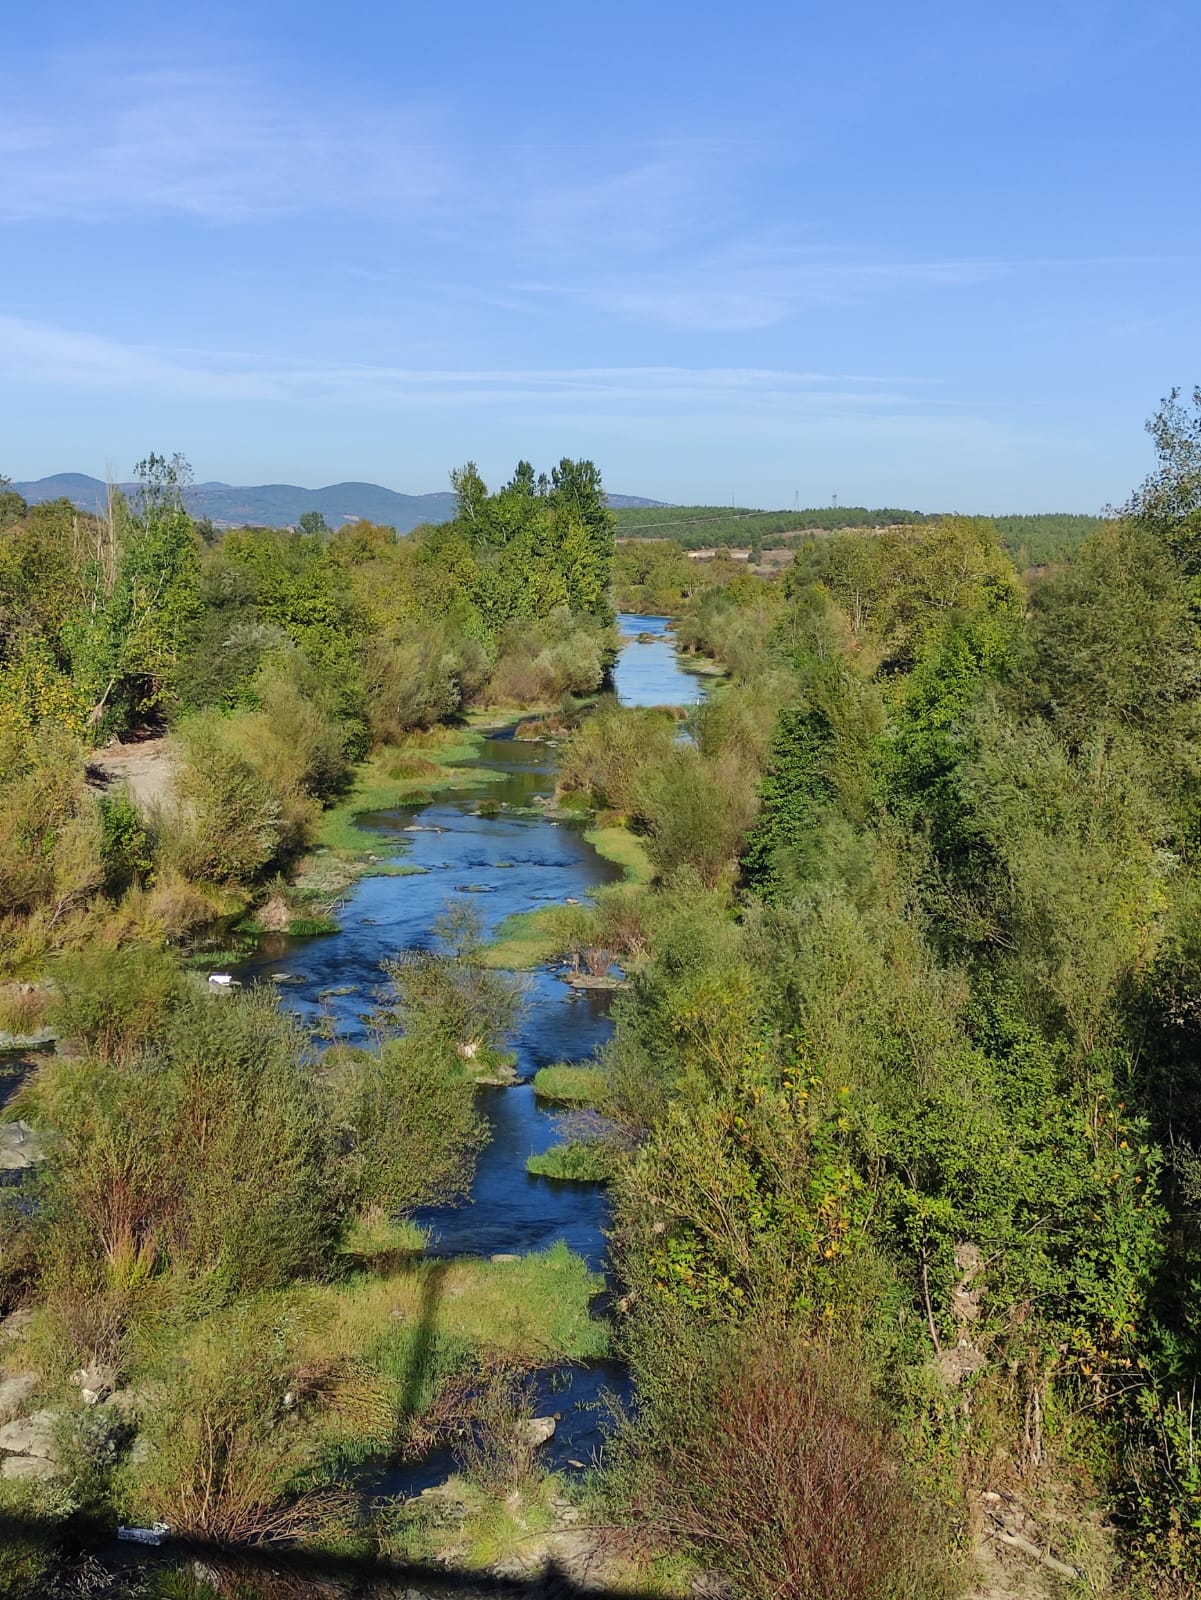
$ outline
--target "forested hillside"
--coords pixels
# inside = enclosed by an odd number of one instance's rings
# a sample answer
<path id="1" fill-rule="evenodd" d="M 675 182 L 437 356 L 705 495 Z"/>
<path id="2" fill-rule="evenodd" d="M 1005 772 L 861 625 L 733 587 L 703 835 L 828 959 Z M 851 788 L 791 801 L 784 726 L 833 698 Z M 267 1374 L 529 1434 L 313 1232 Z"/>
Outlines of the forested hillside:
<path id="1" fill-rule="evenodd" d="M 670 539 L 687 549 L 752 547 L 756 551 L 803 539 L 807 535 L 902 526 L 914 526 L 941 519 L 942 514 L 891 508 L 829 507 L 773 512 L 706 506 L 665 506 L 656 509 L 618 510 L 616 528 L 619 540 Z M 1041 565 L 1073 550 L 1102 520 L 1094 516 L 1049 513 L 1026 516 L 1006 515 L 993 519 L 1003 546 L 1023 565 Z"/>

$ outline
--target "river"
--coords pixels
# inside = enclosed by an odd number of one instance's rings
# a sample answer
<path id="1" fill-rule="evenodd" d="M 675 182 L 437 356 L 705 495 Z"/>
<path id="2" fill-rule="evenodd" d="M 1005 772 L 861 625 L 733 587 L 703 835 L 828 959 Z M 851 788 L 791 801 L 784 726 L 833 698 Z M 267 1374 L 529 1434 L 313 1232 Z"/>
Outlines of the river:
<path id="1" fill-rule="evenodd" d="M 456 896 L 472 900 L 487 934 L 513 912 L 578 898 L 622 875 L 584 839 L 584 824 L 540 816 L 537 803 L 555 792 L 555 751 L 550 745 L 491 736 L 481 744 L 475 762 L 503 775 L 486 787 L 452 788 L 426 804 L 363 815 L 358 823 L 378 836 L 380 863 L 413 868 L 407 875 L 366 877 L 355 885 L 339 914 L 340 932 L 303 940 L 280 940 L 237 971 L 242 981 L 276 982 L 284 1003 L 313 1027 L 324 1022 L 349 1042 L 367 1042 L 374 996 L 383 986 L 381 963 L 401 950 L 428 945 L 437 917 Z M 528 974 L 527 1005 L 511 1043 L 517 1054 L 518 1084 L 477 1091 L 491 1131 L 466 1203 L 417 1213 L 435 1255 L 527 1253 L 563 1240 L 595 1268 L 604 1269 L 607 1204 L 603 1185 L 558 1182 L 526 1174 L 525 1159 L 558 1141 L 558 1116 L 535 1097 L 530 1079 L 543 1064 L 584 1061 L 609 1037 L 609 993 L 572 988 L 548 968 Z M 623 705 L 689 705 L 701 698 L 700 680 L 680 668 L 667 617 L 620 616 L 622 647 L 614 671 L 614 688 Z M 539 1383 L 541 1402 L 562 1417 L 546 1455 L 548 1467 L 591 1460 L 601 1442 L 596 1401 L 600 1389 L 626 1390 L 625 1372 L 613 1361 L 544 1373 Z M 391 1468 L 372 1484 L 378 1494 L 410 1494 L 446 1476 L 451 1463 L 440 1452 L 415 1465 Z"/>

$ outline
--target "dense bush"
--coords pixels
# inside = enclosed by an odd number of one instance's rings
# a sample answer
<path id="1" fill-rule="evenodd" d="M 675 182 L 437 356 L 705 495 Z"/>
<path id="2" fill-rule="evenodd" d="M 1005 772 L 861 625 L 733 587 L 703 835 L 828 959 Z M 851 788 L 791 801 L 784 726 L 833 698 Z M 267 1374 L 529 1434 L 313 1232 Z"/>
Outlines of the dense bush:
<path id="1" fill-rule="evenodd" d="M 904 1444 L 875 1414 L 853 1347 L 831 1347 L 746 1329 L 702 1349 L 656 1393 L 659 1402 L 645 1428 L 630 1430 L 635 1500 L 652 1525 L 669 1534 L 722 1575 L 732 1595 L 752 1600 L 943 1600 L 956 1592 L 957 1564 L 948 1530 L 938 1531 L 934 1508 L 922 1499 L 906 1464 Z"/>

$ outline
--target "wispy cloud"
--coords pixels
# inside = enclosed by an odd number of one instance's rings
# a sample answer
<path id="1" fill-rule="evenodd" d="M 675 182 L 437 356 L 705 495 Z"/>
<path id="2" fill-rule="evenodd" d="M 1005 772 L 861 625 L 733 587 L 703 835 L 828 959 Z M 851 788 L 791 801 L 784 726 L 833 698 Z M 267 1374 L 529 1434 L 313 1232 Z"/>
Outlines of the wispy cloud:
<path id="1" fill-rule="evenodd" d="M 294 103 L 247 68 L 162 66 L 135 70 L 101 62 L 87 68 L 61 63 L 50 83 L 8 86 L 0 110 L 0 216 L 13 220 L 53 217 L 89 219 L 172 212 L 224 223 L 303 212 L 362 210 L 389 205 L 441 205 L 454 186 L 454 175 L 443 151 L 430 136 L 431 108 L 411 105 L 407 113 Z"/>
<path id="2" fill-rule="evenodd" d="M 241 352 L 193 351 L 138 345 L 0 314 L 0 377 L 25 384 L 88 390 L 136 391 L 145 396 L 254 400 L 303 406 L 482 407 L 519 404 L 551 404 L 563 410 L 610 410 L 616 416 L 638 406 L 651 411 L 812 414 L 894 412 L 920 407 L 938 412 L 954 408 L 927 379 L 741 367 L 621 366 L 617 367 L 448 369 L 282 359 Z"/>

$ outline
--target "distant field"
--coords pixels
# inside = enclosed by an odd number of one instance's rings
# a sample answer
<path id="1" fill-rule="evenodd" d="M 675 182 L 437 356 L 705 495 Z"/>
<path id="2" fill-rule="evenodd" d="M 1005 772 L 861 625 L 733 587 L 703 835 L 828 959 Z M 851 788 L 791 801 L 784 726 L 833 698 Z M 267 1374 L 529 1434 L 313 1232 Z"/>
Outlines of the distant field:
<path id="1" fill-rule="evenodd" d="M 724 508 L 711 505 L 620 509 L 615 512 L 618 539 L 672 538 L 687 549 L 765 547 L 809 534 L 916 524 L 940 520 L 945 513 L 929 513 L 899 508 L 839 507 L 808 508 L 797 511 L 758 511 L 748 508 Z M 1004 546 L 1025 564 L 1042 564 L 1075 548 L 1102 521 L 1098 516 L 1049 512 L 1044 514 L 993 517 Z"/>

